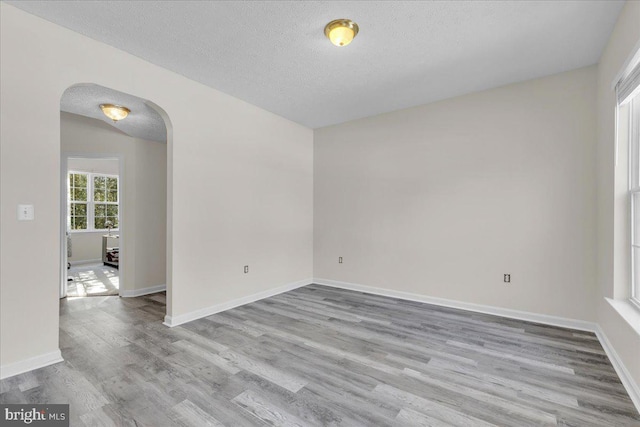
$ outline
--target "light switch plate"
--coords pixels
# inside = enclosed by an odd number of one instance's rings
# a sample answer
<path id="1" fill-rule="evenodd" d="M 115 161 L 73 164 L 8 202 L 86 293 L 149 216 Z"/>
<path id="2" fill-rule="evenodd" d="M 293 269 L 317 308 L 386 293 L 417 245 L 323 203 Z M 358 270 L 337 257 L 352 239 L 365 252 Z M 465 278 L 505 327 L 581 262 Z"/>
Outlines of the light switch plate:
<path id="1" fill-rule="evenodd" d="M 18 220 L 23 221 L 30 221 L 34 220 L 34 205 L 18 205 L 17 214 L 17 216 Z"/>

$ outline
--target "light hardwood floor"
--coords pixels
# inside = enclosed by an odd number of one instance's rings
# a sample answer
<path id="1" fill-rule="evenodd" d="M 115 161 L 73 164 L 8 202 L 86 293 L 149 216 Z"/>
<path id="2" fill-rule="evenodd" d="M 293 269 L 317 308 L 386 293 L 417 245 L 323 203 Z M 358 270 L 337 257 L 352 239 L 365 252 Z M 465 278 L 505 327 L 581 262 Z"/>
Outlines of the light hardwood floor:
<path id="1" fill-rule="evenodd" d="M 60 345 L 65 362 L 0 381 L 0 403 L 71 403 L 71 425 L 103 426 L 196 426 L 333 425 L 356 426 L 443 425 L 486 426 L 640 426 L 640 418 L 594 334 L 315 285 L 311 285 L 170 329 L 160 324 L 165 313 L 164 293 L 139 298 L 95 297 L 61 302 Z"/>

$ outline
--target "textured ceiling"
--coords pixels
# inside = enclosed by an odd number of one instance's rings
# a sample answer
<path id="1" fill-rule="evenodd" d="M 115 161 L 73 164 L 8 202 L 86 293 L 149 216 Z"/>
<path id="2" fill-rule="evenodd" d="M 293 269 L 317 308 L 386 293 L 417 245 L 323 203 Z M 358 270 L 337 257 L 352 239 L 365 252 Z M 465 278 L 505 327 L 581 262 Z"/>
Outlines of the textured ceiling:
<path id="1" fill-rule="evenodd" d="M 162 142 L 166 142 L 167 132 L 163 118 L 152 108 L 148 106 L 145 100 L 131 95 L 97 85 L 89 84 L 80 84 L 71 87 L 65 91 L 61 99 L 61 111 L 80 115 L 101 120 L 130 136 L 147 140 Z M 99 104 L 113 104 L 125 106 L 131 110 L 130 114 L 124 119 L 115 123 L 104 115 Z"/>
<path id="2" fill-rule="evenodd" d="M 128 1 L 6 1 L 12 5 L 193 79 L 299 123 L 315 128 L 590 65 L 597 62 L 623 5 L 622 1 L 593 1 L 304 1 Z M 360 25 L 360 34 L 348 47 L 335 48 L 323 35 L 324 25 L 335 18 L 351 18 Z"/>

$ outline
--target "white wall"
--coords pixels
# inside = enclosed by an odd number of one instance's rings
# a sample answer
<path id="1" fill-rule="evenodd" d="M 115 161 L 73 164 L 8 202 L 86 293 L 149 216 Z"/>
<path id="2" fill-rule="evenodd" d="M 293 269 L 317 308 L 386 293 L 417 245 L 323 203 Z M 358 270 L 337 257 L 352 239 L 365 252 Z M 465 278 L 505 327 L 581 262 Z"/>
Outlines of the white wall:
<path id="1" fill-rule="evenodd" d="M 61 147 L 63 154 L 70 153 L 75 156 L 84 154 L 93 155 L 122 156 L 124 168 L 120 175 L 120 195 L 122 200 L 120 229 L 122 248 L 120 263 L 120 280 L 121 290 L 126 291 L 158 286 L 166 284 L 166 212 L 167 144 L 130 137 L 102 121 L 62 112 L 61 116 Z M 76 259 L 76 247 L 83 259 L 100 259 L 104 231 L 96 233 L 71 233 L 74 244 L 72 261 Z M 93 171 L 106 173 L 114 168 L 103 164 L 98 164 L 96 159 L 82 159 L 82 163 L 78 165 L 78 160 L 71 161 L 68 168 L 79 167 L 81 171 L 93 167 Z"/>
<path id="2" fill-rule="evenodd" d="M 168 261 L 168 315 L 178 315 L 263 291 L 312 276 L 313 205 L 312 194 L 312 131 L 268 112 L 105 45 L 28 14 L 0 2 L 0 150 L 1 157 L 0 180 L 0 362 L 5 367 L 32 357 L 50 354 L 58 350 L 58 300 L 60 261 L 53 255 L 60 252 L 60 97 L 69 86 L 79 83 L 94 83 L 150 100 L 164 109 L 171 121 L 168 149 Z M 17 222 L 15 209 L 20 202 L 35 205 L 35 222 Z M 249 264 L 252 272 L 243 275 L 245 265 Z"/>
<path id="3" fill-rule="evenodd" d="M 612 86 L 615 78 L 635 48 L 640 47 L 640 2 L 628 1 L 619 16 L 613 32 L 598 65 L 598 102 L 597 187 L 598 191 L 597 208 L 598 249 L 597 296 L 597 320 L 623 362 L 638 387 L 640 384 L 640 321 L 630 320 L 637 323 L 635 330 L 614 306 L 618 307 L 623 306 L 629 294 L 628 215 L 628 206 L 626 197 L 627 183 L 626 143 L 622 142 L 616 166 L 615 116 L 616 100 Z M 616 299 L 616 304 L 612 305 L 605 298 Z"/>
<path id="4" fill-rule="evenodd" d="M 118 159 L 108 158 L 84 158 L 72 158 L 68 159 L 67 168 L 70 171 L 82 171 L 92 173 L 96 173 L 112 175 L 119 175 L 119 165 Z M 61 112 L 61 125 L 64 125 L 65 119 L 68 118 L 79 117 L 73 114 Z M 91 143 L 89 139 L 85 144 L 90 147 Z M 64 151 L 64 141 L 61 139 L 62 148 Z M 65 132 L 64 131 L 61 127 L 61 132 Z"/>
<path id="5" fill-rule="evenodd" d="M 68 258 L 68 261 L 73 265 L 92 263 L 101 263 L 102 255 L 102 237 L 107 231 L 97 231 L 95 232 L 79 232 L 71 233 L 72 247 L 72 256 Z M 109 246 L 118 246 L 118 243 L 111 241 Z M 113 234 L 117 234 L 117 230 L 111 233 Z M 163 255 L 163 265 L 165 260 Z"/>
<path id="6" fill-rule="evenodd" d="M 315 130 L 314 177 L 315 200 L 314 277 L 329 279 L 430 296 L 582 320 L 595 320 L 595 171 L 596 67 L 587 68 L 321 129 Z M 511 284 L 503 283 L 503 273 L 511 273 Z M 339 255 L 345 259 L 343 265 L 337 262 Z"/>

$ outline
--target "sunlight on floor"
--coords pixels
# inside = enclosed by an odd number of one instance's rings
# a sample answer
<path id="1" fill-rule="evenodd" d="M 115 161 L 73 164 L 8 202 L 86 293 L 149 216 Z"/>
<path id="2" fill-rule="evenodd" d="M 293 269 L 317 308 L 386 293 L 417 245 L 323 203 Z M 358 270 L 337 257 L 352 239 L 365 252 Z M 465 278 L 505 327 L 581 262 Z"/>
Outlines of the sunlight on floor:
<path id="1" fill-rule="evenodd" d="M 114 268 L 102 265 L 85 265 L 72 267 L 69 271 L 69 277 L 74 279 L 67 284 L 67 296 L 72 297 L 115 295 L 119 295 L 119 279 L 118 270 Z"/>

